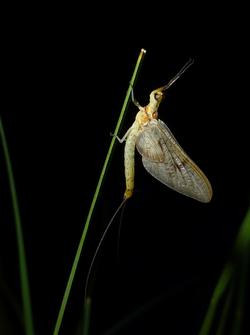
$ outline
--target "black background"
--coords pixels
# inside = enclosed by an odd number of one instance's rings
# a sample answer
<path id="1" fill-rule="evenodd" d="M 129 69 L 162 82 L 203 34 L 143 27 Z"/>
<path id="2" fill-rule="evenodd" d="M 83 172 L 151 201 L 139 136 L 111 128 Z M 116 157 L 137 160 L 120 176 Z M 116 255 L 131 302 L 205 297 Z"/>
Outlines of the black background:
<path id="1" fill-rule="evenodd" d="M 160 303 L 134 321 L 118 334 L 138 334 L 138 330 L 146 334 L 198 334 L 214 287 L 224 265 L 249 203 L 248 105 L 245 76 L 247 46 L 244 42 L 244 25 L 241 21 L 235 26 L 240 14 L 232 8 L 218 12 L 218 7 L 183 7 L 173 10 L 153 2 L 148 8 L 134 7 L 115 8 L 106 4 L 80 8 L 33 9 L 32 14 L 19 16 L 17 10 L 18 24 L 12 16 L 6 24 L 2 84 L 3 84 L 1 114 L 13 167 L 22 220 L 36 330 L 38 334 L 52 333 L 71 267 L 103 164 L 111 141 L 110 132 L 114 131 L 133 70 L 141 48 L 147 51 L 135 89 L 135 96 L 142 106 L 146 105 L 151 91 L 166 84 L 191 57 L 195 60 L 194 65 L 172 86 L 159 110 L 159 118 L 167 124 L 183 148 L 209 178 L 214 194 L 211 204 L 203 204 L 174 192 L 157 181 L 144 170 L 140 156 L 136 151 L 135 192 L 127 204 L 123 214 L 118 263 L 117 258 L 117 239 L 120 213 L 116 218 L 102 245 L 91 276 L 89 287 L 93 294 L 91 334 L 100 334 L 129 312 L 155 296 L 162 296 Z M 91 224 L 62 325 L 61 334 L 73 333 L 81 315 L 86 277 L 92 256 L 102 233 L 122 199 L 125 188 L 123 160 L 124 145 L 117 143 Z M 14 294 L 20 296 L 19 280 L 14 223 L 3 153 L 1 157 L 1 249 L 2 271 Z M 121 132 L 121 137 L 131 125 L 137 112 L 136 107 L 130 104 Z"/>

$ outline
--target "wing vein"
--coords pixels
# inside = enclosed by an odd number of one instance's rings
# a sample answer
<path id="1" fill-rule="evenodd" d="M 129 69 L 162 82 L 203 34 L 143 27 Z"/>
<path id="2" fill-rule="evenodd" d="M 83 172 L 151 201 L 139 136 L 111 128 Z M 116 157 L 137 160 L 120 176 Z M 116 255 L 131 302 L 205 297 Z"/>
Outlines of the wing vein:
<path id="1" fill-rule="evenodd" d="M 210 184 L 206 177 L 198 167 L 188 156 L 181 147 L 167 126 L 160 120 L 151 120 L 139 134 L 136 144 L 137 149 L 142 156 L 142 161 L 145 168 L 149 173 L 164 184 L 179 192 L 202 202 L 210 202 L 212 195 L 212 189 Z"/>

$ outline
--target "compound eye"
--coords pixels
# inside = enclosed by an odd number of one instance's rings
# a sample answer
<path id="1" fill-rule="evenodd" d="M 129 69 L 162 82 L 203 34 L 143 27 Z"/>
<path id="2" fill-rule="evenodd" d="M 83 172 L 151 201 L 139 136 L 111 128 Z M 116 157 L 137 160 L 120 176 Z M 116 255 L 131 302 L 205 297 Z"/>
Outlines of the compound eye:
<path id="1" fill-rule="evenodd" d="M 157 101 L 158 101 L 160 97 L 158 93 L 154 93 L 156 94 L 154 96 Z"/>

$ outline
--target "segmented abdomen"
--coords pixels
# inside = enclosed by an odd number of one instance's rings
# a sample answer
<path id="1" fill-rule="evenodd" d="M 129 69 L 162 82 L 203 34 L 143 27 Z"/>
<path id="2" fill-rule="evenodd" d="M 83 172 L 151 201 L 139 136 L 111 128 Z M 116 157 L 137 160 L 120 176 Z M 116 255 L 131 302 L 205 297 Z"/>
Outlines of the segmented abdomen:
<path id="1" fill-rule="evenodd" d="M 125 200 L 131 197 L 133 193 L 134 185 L 134 165 L 135 145 L 138 134 L 138 129 L 131 129 L 131 131 L 129 134 L 128 139 L 127 137 L 124 153 L 125 174 L 126 182 L 126 190 L 124 196 Z"/>

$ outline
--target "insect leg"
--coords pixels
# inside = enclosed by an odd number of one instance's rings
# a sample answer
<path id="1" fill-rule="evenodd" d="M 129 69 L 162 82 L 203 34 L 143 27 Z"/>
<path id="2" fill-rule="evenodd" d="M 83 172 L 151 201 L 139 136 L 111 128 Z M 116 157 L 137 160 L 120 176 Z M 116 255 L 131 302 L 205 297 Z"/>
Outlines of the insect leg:
<path id="1" fill-rule="evenodd" d="M 127 139 L 123 138 L 121 139 L 115 134 L 110 133 L 110 134 L 112 137 L 116 137 L 117 140 L 121 143 Z"/>
<path id="2" fill-rule="evenodd" d="M 132 101 L 139 109 L 143 109 L 142 108 L 139 103 L 134 97 L 134 90 L 132 85 L 130 81 L 129 83 L 131 87 L 131 93 Z"/>
<path id="3" fill-rule="evenodd" d="M 121 140 L 116 134 L 109 133 L 111 134 L 109 135 L 116 137 L 117 140 L 121 143 L 123 143 L 126 139 L 128 136 L 130 132 L 132 127 L 130 127 Z"/>

